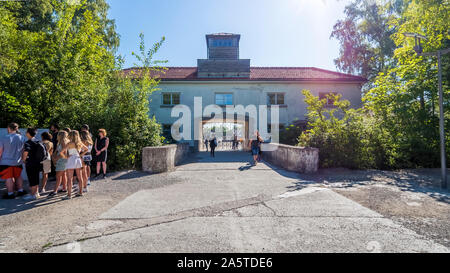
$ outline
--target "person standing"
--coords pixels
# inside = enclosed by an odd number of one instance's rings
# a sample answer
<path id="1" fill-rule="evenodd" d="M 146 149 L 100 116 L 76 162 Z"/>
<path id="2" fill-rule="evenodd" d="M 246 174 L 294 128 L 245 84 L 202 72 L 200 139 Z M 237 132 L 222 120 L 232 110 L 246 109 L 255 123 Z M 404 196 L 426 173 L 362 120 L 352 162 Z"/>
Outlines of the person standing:
<path id="1" fill-rule="evenodd" d="M 234 150 L 236 150 L 238 146 L 238 142 L 236 132 L 233 137 L 233 141 L 232 148 Z"/>
<path id="2" fill-rule="evenodd" d="M 260 149 L 260 145 L 262 141 L 262 139 L 260 136 L 258 131 L 255 131 L 254 135 L 254 139 L 251 140 L 251 150 L 254 161 L 254 165 L 257 165 L 259 159 Z"/>
<path id="3" fill-rule="evenodd" d="M 81 136 L 81 132 L 85 132 L 89 133 L 89 134 L 92 140 L 92 134 L 90 133 L 90 129 L 89 125 L 85 124 L 81 126 L 80 134 Z"/>
<path id="4" fill-rule="evenodd" d="M 208 144 L 209 142 L 207 138 L 205 138 L 204 143 L 206 151 L 207 153 L 208 151 Z"/>
<path id="5" fill-rule="evenodd" d="M 83 196 L 83 190 L 86 186 L 86 182 L 84 180 L 84 176 L 82 172 L 83 165 L 81 159 L 87 151 L 87 147 L 83 144 L 80 138 L 79 132 L 73 129 L 68 136 L 70 142 L 68 143 L 67 148 L 69 157 L 66 164 L 67 174 L 68 175 L 67 179 L 68 183 L 67 189 L 67 195 L 66 199 L 71 199 L 72 195 L 73 178 L 74 170 L 78 181 L 78 192 L 77 196 Z"/>
<path id="6" fill-rule="evenodd" d="M 56 178 L 56 183 L 54 191 L 48 195 L 50 197 L 55 195 L 58 193 L 59 187 L 62 183 L 63 187 L 62 192 L 66 192 L 67 184 L 66 168 L 67 158 L 67 151 L 68 137 L 67 139 L 68 133 L 65 131 L 60 131 L 57 136 L 57 140 L 58 142 L 54 153 L 52 156 L 52 160 L 55 164 Z"/>
<path id="7" fill-rule="evenodd" d="M 42 188 L 40 192 L 41 193 L 45 193 L 46 191 L 46 186 L 48 179 L 49 175 L 51 172 L 52 165 L 51 156 L 53 153 L 53 147 L 52 136 L 49 132 L 45 132 L 41 134 L 41 136 L 42 142 L 46 149 L 47 153 L 47 158 L 42 163 L 43 174 L 42 179 Z"/>
<path id="8" fill-rule="evenodd" d="M 14 194 L 14 189 L 17 188 L 17 196 L 21 196 L 28 194 L 23 188 L 23 180 L 21 176 L 22 168 L 22 154 L 23 146 L 25 141 L 24 137 L 17 133 L 19 128 L 18 123 L 10 123 L 7 127 L 8 134 L 0 139 L 0 177 L 6 180 L 7 193 L 4 195 L 4 199 L 13 199 L 16 197 Z"/>
<path id="9" fill-rule="evenodd" d="M 106 166 L 107 156 L 107 151 L 109 144 L 109 138 L 107 137 L 107 133 L 105 129 L 99 129 L 98 134 L 98 136 L 95 141 L 95 153 L 97 165 L 96 172 L 96 178 L 99 176 L 100 172 L 100 167 L 102 167 L 103 171 L 103 178 L 106 178 L 106 170 L 107 164 Z"/>
<path id="10" fill-rule="evenodd" d="M 83 157 L 83 173 L 85 181 L 87 181 L 87 186 L 91 185 L 90 184 L 91 166 L 92 157 L 91 153 L 93 145 L 93 142 L 89 132 L 87 131 L 81 131 L 80 135 L 82 143 L 87 147 L 87 151 Z M 87 192 L 87 187 L 85 187 L 84 192 Z"/>
<path id="11" fill-rule="evenodd" d="M 215 157 L 215 149 L 217 146 L 217 140 L 215 136 L 213 136 L 213 137 L 210 141 L 210 147 L 211 153 L 211 157 Z"/>
<path id="12" fill-rule="evenodd" d="M 58 143 L 57 138 L 57 137 L 59 130 L 60 129 L 58 124 L 55 123 L 51 125 L 49 129 L 49 133 L 51 134 L 52 138 L 53 149 L 54 147 L 55 149 Z M 55 166 L 52 160 L 51 162 L 51 170 L 50 177 L 54 178 L 56 177 Z"/>
<path id="13" fill-rule="evenodd" d="M 38 131 L 34 128 L 28 128 L 26 132 L 26 136 L 28 140 L 25 142 L 23 152 L 22 159 L 26 167 L 26 171 L 31 192 L 31 193 L 23 198 L 26 200 L 35 200 L 40 197 L 39 192 L 39 176 L 41 169 L 41 164 L 46 158 L 47 152 L 43 144 L 39 143 L 39 142 L 35 137 Z"/>
<path id="14" fill-rule="evenodd" d="M 59 126 L 56 124 L 52 124 L 50 127 L 49 133 L 51 134 L 52 138 L 53 147 L 56 147 L 58 143 L 57 137 L 59 130 Z"/>

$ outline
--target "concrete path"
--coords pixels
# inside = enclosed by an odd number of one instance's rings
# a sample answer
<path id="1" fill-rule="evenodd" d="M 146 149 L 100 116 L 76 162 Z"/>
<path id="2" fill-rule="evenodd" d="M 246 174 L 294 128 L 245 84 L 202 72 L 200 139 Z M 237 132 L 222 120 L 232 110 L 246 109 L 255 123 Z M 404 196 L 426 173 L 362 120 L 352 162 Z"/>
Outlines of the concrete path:
<path id="1" fill-rule="evenodd" d="M 252 159 L 248 153 L 240 152 L 218 152 L 215 158 L 210 158 L 207 153 L 199 153 L 188 163 L 179 167 L 167 176 L 184 182 L 160 188 L 139 191 L 129 196 L 117 205 L 101 215 L 99 219 L 90 225 L 90 232 L 80 242 L 57 245 L 46 252 L 449 252 L 448 248 L 397 224 L 379 214 L 356 203 L 329 189 L 302 180 L 301 175 L 281 170 L 263 163 L 253 166 L 247 163 Z"/>

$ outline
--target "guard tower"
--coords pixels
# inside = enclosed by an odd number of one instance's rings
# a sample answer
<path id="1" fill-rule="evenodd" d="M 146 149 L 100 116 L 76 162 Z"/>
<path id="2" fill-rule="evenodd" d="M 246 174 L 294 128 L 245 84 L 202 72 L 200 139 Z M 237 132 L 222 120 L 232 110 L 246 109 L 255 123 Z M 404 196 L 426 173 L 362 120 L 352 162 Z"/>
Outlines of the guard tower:
<path id="1" fill-rule="evenodd" d="M 239 59 L 239 46 L 240 36 L 239 34 L 225 33 L 219 33 L 213 34 L 206 35 L 207 51 L 207 59 L 198 59 L 197 65 L 199 78 L 248 78 L 250 75 L 250 59 Z"/>

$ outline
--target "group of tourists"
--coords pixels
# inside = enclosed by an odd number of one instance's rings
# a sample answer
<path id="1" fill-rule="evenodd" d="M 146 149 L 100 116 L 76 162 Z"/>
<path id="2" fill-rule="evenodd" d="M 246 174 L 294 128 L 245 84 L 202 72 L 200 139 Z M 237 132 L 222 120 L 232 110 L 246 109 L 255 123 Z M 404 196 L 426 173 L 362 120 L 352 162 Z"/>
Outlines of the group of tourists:
<path id="1" fill-rule="evenodd" d="M 79 131 L 68 128 L 60 130 L 58 125 L 54 124 L 50 127 L 50 131 L 41 133 L 41 141 L 36 140 L 37 128 L 27 128 L 25 137 L 20 134 L 18 123 L 10 123 L 7 128 L 8 134 L 0 139 L 0 178 L 6 180 L 7 193 L 3 195 L 5 199 L 13 199 L 21 195 L 27 200 L 35 200 L 41 197 L 40 194 L 45 193 L 49 176 L 55 176 L 57 182 L 48 197 L 55 196 L 60 193 L 66 193 L 65 199 L 71 199 L 75 177 L 78 182 L 78 190 L 75 196 L 82 196 L 86 193 L 91 182 L 91 162 L 95 161 L 97 165 L 95 178 L 99 177 L 101 168 L 103 172 L 103 178 L 106 178 L 106 164 L 109 141 L 106 130 L 101 128 L 98 132 L 98 137 L 93 141 L 88 125 L 83 125 Z M 22 169 L 24 164 L 30 189 L 29 195 L 23 186 Z M 42 175 L 41 191 L 39 189 L 41 171 Z"/>

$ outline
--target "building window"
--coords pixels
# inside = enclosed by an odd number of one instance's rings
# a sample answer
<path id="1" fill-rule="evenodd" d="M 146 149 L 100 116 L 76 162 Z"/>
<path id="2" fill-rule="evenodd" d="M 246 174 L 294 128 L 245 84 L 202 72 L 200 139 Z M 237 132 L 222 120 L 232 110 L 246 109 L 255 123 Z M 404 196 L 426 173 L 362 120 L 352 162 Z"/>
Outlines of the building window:
<path id="1" fill-rule="evenodd" d="M 230 39 L 213 39 L 212 41 L 211 39 L 211 44 L 209 44 L 213 47 L 232 47 L 233 45 L 233 41 Z"/>
<path id="2" fill-rule="evenodd" d="M 329 94 L 332 94 L 337 95 L 337 93 L 333 92 L 319 92 L 319 98 L 320 100 L 325 99 L 326 99 L 326 103 L 325 106 L 328 107 L 335 107 L 334 105 L 334 101 L 333 99 L 328 97 Z"/>
<path id="3" fill-rule="evenodd" d="M 172 105 L 176 105 L 180 104 L 180 93 L 163 93 L 162 96 L 162 104 L 165 105 L 169 106 Z"/>
<path id="4" fill-rule="evenodd" d="M 285 94 L 283 93 L 269 93 L 267 99 L 268 97 L 268 105 L 283 105 L 285 104 L 285 100 L 284 98 Z"/>
<path id="5" fill-rule="evenodd" d="M 218 105 L 233 105 L 233 94 L 215 94 L 215 104 Z"/>

